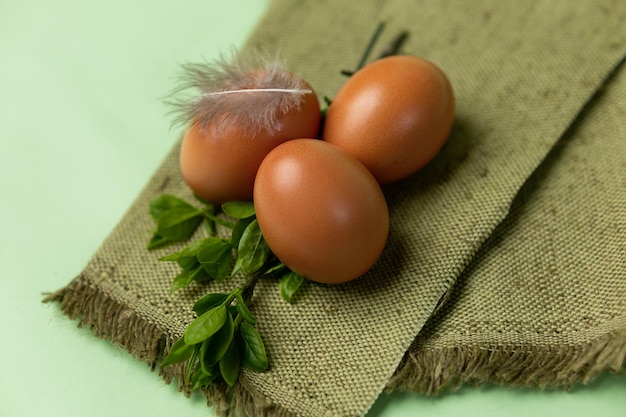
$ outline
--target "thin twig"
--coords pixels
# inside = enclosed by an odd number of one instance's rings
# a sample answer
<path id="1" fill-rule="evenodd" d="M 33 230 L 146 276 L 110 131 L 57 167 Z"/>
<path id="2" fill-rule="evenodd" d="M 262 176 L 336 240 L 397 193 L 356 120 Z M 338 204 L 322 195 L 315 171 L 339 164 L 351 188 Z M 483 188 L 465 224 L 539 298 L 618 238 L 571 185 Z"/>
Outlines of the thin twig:
<path id="1" fill-rule="evenodd" d="M 380 59 L 397 54 L 409 35 L 409 31 L 403 30 L 391 40 L 392 41 L 385 46 L 377 57 L 377 59 Z M 353 71 L 347 70 L 342 70 L 340 74 L 347 76 L 352 76 L 353 74 L 364 66 L 371 52 L 375 43 L 379 37 L 384 27 L 384 23 L 382 21 L 377 28 L 368 45 L 358 65 L 357 69 Z"/>
<path id="2" fill-rule="evenodd" d="M 380 22 L 377 27 L 366 48 L 362 56 L 356 69 L 357 71 L 362 68 L 365 64 L 373 48 L 384 28 L 385 24 L 384 22 Z"/>
<path id="3" fill-rule="evenodd" d="M 251 300 L 256 284 L 261 277 L 263 276 L 267 269 L 268 268 L 262 268 L 248 276 L 245 283 L 241 286 L 242 292 L 242 297 L 246 304 Z"/>
<path id="4" fill-rule="evenodd" d="M 365 65 L 374 46 L 383 30 L 385 26 L 385 22 L 380 22 L 377 27 L 360 59 L 359 63 L 354 71 L 344 70 L 341 71 L 341 75 L 350 76 L 360 69 Z"/>
<path id="5" fill-rule="evenodd" d="M 403 30 L 382 50 L 377 59 L 379 59 L 397 54 L 403 44 L 409 36 L 409 31 Z"/>

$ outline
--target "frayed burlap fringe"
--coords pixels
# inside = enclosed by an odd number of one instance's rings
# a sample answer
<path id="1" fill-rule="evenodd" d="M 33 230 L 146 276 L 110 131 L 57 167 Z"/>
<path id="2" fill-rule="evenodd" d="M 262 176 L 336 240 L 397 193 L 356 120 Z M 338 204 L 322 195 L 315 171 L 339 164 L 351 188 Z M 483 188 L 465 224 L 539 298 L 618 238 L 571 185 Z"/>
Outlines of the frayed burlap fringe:
<path id="1" fill-rule="evenodd" d="M 517 348 L 470 346 L 459 348 L 425 348 L 417 346 L 410 349 L 386 387 L 386 391 L 410 391 L 430 395 L 446 390 L 454 390 L 466 384 L 480 385 L 486 382 L 533 388 L 568 387 L 575 383 L 587 383 L 600 374 L 607 371 L 619 373 L 626 369 L 626 323 L 622 323 L 621 330 L 612 332 L 586 345 L 563 347 L 537 347 L 521 346 Z M 78 327 L 88 327 L 97 337 L 110 340 L 114 344 L 124 348 L 134 357 L 146 363 L 155 371 L 159 360 L 168 352 L 175 339 L 157 326 L 78 277 L 70 285 L 46 297 L 43 302 L 59 302 L 61 311 L 70 318 L 79 320 Z M 232 417 L 244 415 L 250 417 L 297 417 L 294 413 L 277 405 L 240 380 L 232 389 L 220 382 L 203 391 L 209 407 L 214 407 L 217 416 Z M 184 381 L 185 363 L 159 369 L 159 373 L 168 384 L 177 379 L 179 390 L 189 397 L 191 388 Z"/>
<path id="2" fill-rule="evenodd" d="M 447 390 L 455 390 L 466 384 L 480 385 L 484 383 L 505 384 L 516 387 L 549 388 L 568 388 L 577 383 L 587 384 L 601 373 L 607 372 L 622 373 L 626 368 L 626 325 L 621 330 L 610 333 L 588 344 L 576 346 L 523 346 L 513 349 L 501 347 L 468 346 L 459 348 L 438 348 L 428 349 L 418 346 L 408 351 L 402 363 L 386 387 L 386 391 L 407 390 L 428 395 L 432 395 Z"/>
<path id="3" fill-rule="evenodd" d="M 78 327 L 88 327 L 97 336 L 101 338 L 111 340 L 113 344 L 127 349 L 133 356 L 155 368 L 159 352 L 163 350 L 164 339 L 160 330 L 137 315 L 134 311 L 115 301 L 96 288 L 86 283 L 81 275 L 69 285 L 47 296 L 43 302 L 60 302 L 61 311 L 72 319 L 79 319 Z"/>
<path id="4" fill-rule="evenodd" d="M 126 349 L 132 356 L 145 363 L 154 371 L 157 367 L 160 359 L 166 355 L 177 338 L 168 335 L 165 331 L 114 299 L 88 283 L 86 278 L 81 275 L 71 282 L 68 286 L 46 296 L 43 303 L 59 302 L 61 311 L 71 319 L 78 320 L 78 327 L 90 329 L 97 337 L 111 341 L 115 345 Z M 250 387 L 246 387 L 239 381 L 231 388 L 224 383 L 217 383 L 203 391 L 209 407 L 214 407 L 216 415 L 226 417 L 244 416 L 253 417 L 297 417 L 293 413 L 275 404 L 256 392 Z M 178 389 L 189 397 L 191 393 L 191 388 L 184 378 L 186 364 L 177 364 L 172 366 L 159 369 L 159 374 L 167 384 L 177 381 Z"/>

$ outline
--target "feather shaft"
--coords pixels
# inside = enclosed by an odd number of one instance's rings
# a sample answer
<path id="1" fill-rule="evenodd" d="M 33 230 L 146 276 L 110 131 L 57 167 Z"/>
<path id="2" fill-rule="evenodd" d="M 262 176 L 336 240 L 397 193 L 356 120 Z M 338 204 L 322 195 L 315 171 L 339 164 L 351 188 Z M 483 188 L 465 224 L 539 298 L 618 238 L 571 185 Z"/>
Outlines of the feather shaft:
<path id="1" fill-rule="evenodd" d="M 312 90 L 308 89 L 294 89 L 272 88 L 254 88 L 250 89 L 242 89 L 223 91 L 207 93 L 204 93 L 203 96 L 214 96 L 231 94 L 246 93 L 266 93 L 264 92 L 273 93 L 279 93 L 296 94 L 300 95 L 312 93 Z"/>

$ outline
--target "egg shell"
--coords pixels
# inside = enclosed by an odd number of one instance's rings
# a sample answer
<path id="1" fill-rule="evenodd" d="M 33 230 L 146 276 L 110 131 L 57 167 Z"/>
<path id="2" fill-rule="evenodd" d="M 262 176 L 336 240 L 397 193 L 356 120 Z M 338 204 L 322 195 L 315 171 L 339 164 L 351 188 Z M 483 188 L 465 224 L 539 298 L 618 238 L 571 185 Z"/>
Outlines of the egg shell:
<path id="1" fill-rule="evenodd" d="M 370 63 L 351 76 L 338 91 L 327 111 L 322 139 L 335 144 L 356 157 L 370 170 L 381 184 L 391 183 L 415 173 L 433 159 L 443 146 L 450 132 L 454 119 L 455 100 L 451 83 L 443 71 L 434 64 L 426 60 L 409 56 L 391 56 Z"/>
<path id="2" fill-rule="evenodd" d="M 180 152 L 180 166 L 183 179 L 196 195 L 210 202 L 219 203 L 230 201 L 251 201 L 255 177 L 258 168 L 265 156 L 276 146 L 288 140 L 303 137 L 318 137 L 320 121 L 320 110 L 316 94 L 312 92 L 303 96 L 300 106 L 278 116 L 278 128 L 271 133 L 264 129 L 252 134 L 247 127 L 226 122 L 220 124 L 220 130 L 216 126 L 218 119 L 214 118 L 204 127 L 199 123 L 192 123 L 182 140 Z"/>
<path id="3" fill-rule="evenodd" d="M 360 277 L 374 265 L 383 251 L 389 233 L 389 214 L 384 195 L 374 177 L 357 159 L 331 144 L 316 139 L 297 139 L 279 145 L 269 153 L 260 166 L 254 186 L 254 203 L 260 228 L 270 249 L 288 267 L 308 279 L 322 283 L 335 284 L 346 282 Z"/>

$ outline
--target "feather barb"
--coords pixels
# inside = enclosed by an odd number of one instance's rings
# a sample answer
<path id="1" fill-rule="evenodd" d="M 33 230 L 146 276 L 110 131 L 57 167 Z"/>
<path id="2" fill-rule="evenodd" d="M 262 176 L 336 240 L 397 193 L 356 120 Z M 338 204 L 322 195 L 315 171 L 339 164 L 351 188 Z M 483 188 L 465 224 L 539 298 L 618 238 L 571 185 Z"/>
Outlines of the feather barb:
<path id="1" fill-rule="evenodd" d="M 198 124 L 205 129 L 211 122 L 218 131 L 227 126 L 235 125 L 245 130 L 252 135 L 264 130 L 271 134 L 280 128 L 280 116 L 295 108 L 298 109 L 307 94 L 314 94 L 308 83 L 298 75 L 288 72 L 283 61 L 276 59 L 271 60 L 257 54 L 246 57 L 239 56 L 233 53 L 229 58 L 222 56 L 215 63 L 192 63 L 181 66 L 183 70 L 179 85 L 170 96 L 175 98 L 169 101 L 176 116 L 174 124 Z M 183 97 L 182 92 L 192 89 L 196 91 L 195 95 Z"/>

